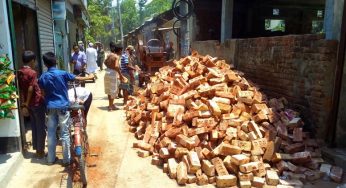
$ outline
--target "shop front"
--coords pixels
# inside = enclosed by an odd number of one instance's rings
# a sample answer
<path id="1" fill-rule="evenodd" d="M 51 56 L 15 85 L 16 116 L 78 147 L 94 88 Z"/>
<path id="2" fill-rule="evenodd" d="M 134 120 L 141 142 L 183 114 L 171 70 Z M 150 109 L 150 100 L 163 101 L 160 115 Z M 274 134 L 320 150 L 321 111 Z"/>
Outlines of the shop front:
<path id="1" fill-rule="evenodd" d="M 14 44 L 13 38 L 14 32 L 13 31 L 14 25 L 9 21 L 14 19 L 10 16 L 11 4 L 9 1 L 4 0 L 0 2 L 0 78 L 0 87 L 2 90 L 0 97 L 0 168 L 2 173 L 0 173 L 0 185 L 6 185 L 10 178 L 16 170 L 23 159 L 22 150 L 22 143 L 20 123 L 18 110 L 14 109 L 10 111 L 8 107 L 9 92 L 4 92 L 4 88 L 7 88 L 6 82 L 3 78 L 7 79 L 7 73 L 10 73 L 7 68 L 12 69 L 15 67 L 14 62 L 15 58 L 12 44 Z M 16 107 L 16 100 L 12 100 L 13 107 Z M 6 61 L 4 57 L 9 58 Z"/>

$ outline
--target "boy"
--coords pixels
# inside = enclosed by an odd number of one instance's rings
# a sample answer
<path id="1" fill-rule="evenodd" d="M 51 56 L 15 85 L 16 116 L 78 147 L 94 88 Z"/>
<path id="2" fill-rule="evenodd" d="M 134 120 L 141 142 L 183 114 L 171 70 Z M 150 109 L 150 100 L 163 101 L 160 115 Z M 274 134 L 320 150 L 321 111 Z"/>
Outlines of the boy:
<path id="1" fill-rule="evenodd" d="M 45 130 L 46 127 L 45 122 L 45 109 L 44 100 L 37 82 L 37 74 L 35 70 L 32 69 L 35 67 L 36 61 L 36 55 L 31 51 L 25 51 L 22 55 L 23 64 L 24 64 L 18 72 L 18 79 L 19 83 L 21 104 L 21 108 L 29 111 L 31 127 L 32 129 L 32 145 L 34 150 L 36 150 L 36 158 L 43 158 L 45 154 L 44 152 L 45 148 L 46 131 Z"/>
<path id="2" fill-rule="evenodd" d="M 44 73 L 42 74 L 39 80 L 39 86 L 43 89 L 44 93 L 47 110 L 48 119 L 47 123 L 48 139 L 48 155 L 47 159 L 48 165 L 53 165 L 56 161 L 56 130 L 58 125 L 60 126 L 62 143 L 63 149 L 63 165 L 68 166 L 70 162 L 70 143 L 69 126 L 68 122 L 70 115 L 68 109 L 69 105 L 68 92 L 68 81 L 78 80 L 81 81 L 93 79 L 92 73 L 89 77 L 79 77 L 67 72 L 56 68 L 56 59 L 55 54 L 51 52 L 48 52 L 43 55 L 43 59 L 45 66 L 49 69 Z"/>

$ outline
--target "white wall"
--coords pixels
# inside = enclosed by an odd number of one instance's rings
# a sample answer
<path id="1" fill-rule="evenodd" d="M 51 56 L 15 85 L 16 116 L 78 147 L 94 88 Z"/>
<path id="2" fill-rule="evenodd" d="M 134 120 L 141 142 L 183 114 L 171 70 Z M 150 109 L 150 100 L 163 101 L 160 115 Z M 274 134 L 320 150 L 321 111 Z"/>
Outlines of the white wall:
<path id="1" fill-rule="evenodd" d="M 8 54 L 10 58 L 11 61 L 13 62 L 11 41 L 9 25 L 7 12 L 6 3 L 8 1 L 1 0 L 0 3 L 0 54 Z M 14 112 L 15 118 L 14 120 L 10 119 L 8 119 L 0 120 L 0 137 L 16 137 L 20 136 L 20 131 L 19 120 L 18 111 L 16 110 L 12 112 Z M 13 63 L 11 64 L 12 68 L 14 67 Z"/>

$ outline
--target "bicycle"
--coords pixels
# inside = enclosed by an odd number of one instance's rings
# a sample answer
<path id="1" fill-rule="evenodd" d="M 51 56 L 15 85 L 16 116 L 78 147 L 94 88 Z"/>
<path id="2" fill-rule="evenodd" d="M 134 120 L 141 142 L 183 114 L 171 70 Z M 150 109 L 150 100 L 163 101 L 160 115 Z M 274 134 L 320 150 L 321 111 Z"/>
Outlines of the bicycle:
<path id="1" fill-rule="evenodd" d="M 84 115 L 84 106 L 79 104 L 76 89 L 76 81 L 72 81 L 69 85 L 73 87 L 74 91 L 74 95 L 75 101 L 74 103 L 70 105 L 69 110 L 71 115 L 70 122 L 72 126 L 70 126 L 70 134 L 71 140 L 70 138 L 71 145 L 70 149 L 71 153 L 71 164 L 70 162 L 71 169 L 77 168 L 80 173 L 80 177 L 84 188 L 87 184 L 87 171 L 86 158 L 89 154 L 89 145 L 87 131 L 86 119 Z"/>

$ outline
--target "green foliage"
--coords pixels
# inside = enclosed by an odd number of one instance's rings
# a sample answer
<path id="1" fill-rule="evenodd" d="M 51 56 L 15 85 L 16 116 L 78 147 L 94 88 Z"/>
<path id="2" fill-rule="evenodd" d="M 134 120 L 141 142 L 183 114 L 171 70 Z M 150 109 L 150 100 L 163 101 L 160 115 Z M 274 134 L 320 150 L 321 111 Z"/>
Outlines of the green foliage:
<path id="1" fill-rule="evenodd" d="M 144 13 L 145 19 L 149 19 L 150 18 L 166 11 L 170 9 L 171 9 L 173 0 L 153 0 L 145 6 L 145 11 Z"/>
<path id="2" fill-rule="evenodd" d="M 90 27 L 86 32 L 85 36 L 87 41 L 95 42 L 96 41 L 107 42 L 112 35 L 111 29 L 112 20 L 110 15 L 111 7 L 111 0 L 89 0 L 88 3 L 88 12 L 90 16 L 90 20 L 89 21 Z"/>
<path id="3" fill-rule="evenodd" d="M 15 77 L 14 72 L 10 67 L 11 63 L 7 55 L 5 56 L 1 55 L 0 58 L 0 120 L 2 119 L 9 118 L 13 119 L 15 118 L 12 112 L 12 110 L 16 108 L 16 98 L 18 98 L 16 94 L 17 88 L 15 87 L 14 78 Z"/>
<path id="4" fill-rule="evenodd" d="M 121 13 L 122 17 L 123 29 L 124 34 L 129 32 L 137 27 L 138 27 L 139 23 L 138 11 L 136 7 L 136 1 L 134 0 L 123 0 L 121 4 Z"/>
<path id="5" fill-rule="evenodd" d="M 115 7 L 111 8 L 112 0 L 88 0 L 88 12 L 90 16 L 89 22 L 90 26 L 87 30 L 85 34 L 86 40 L 91 42 L 100 41 L 103 43 L 107 43 L 110 41 L 115 39 L 116 35 L 118 39 L 120 38 L 119 23 L 119 18 Z M 141 25 L 142 25 L 145 20 L 157 15 L 170 9 L 173 0 L 153 0 L 147 4 L 147 0 L 121 0 L 121 12 L 123 28 L 123 33 L 126 34 Z M 114 19 L 114 28 L 112 28 L 112 19 Z"/>
<path id="6" fill-rule="evenodd" d="M 152 0 L 150 3 L 146 4 L 147 0 L 122 0 L 121 3 L 121 10 L 123 29 L 124 34 L 126 34 L 139 26 L 143 24 L 144 21 L 151 18 L 152 17 L 171 9 L 172 1 L 174 0 Z M 138 7 L 136 7 L 136 2 L 138 2 Z"/>

